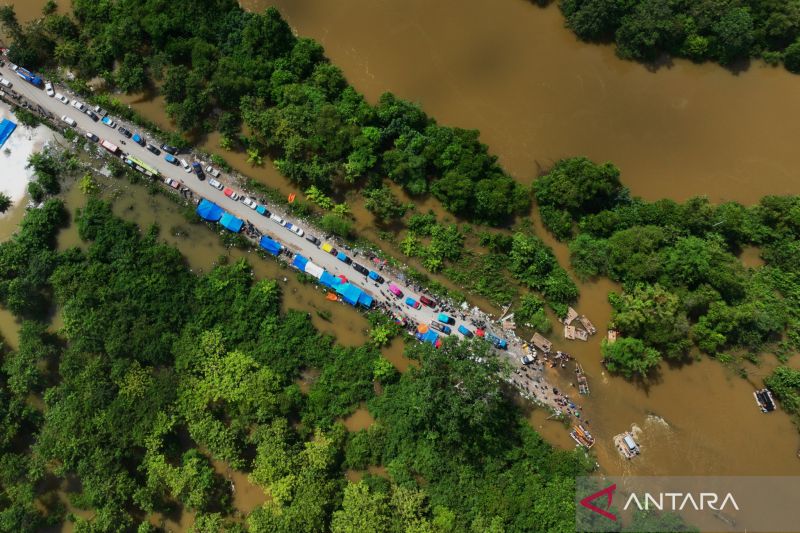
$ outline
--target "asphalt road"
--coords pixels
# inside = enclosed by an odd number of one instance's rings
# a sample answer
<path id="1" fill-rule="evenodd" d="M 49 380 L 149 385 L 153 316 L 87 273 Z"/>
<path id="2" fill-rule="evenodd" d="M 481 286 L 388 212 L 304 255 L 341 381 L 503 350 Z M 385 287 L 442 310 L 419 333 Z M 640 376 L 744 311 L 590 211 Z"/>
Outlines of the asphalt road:
<path id="1" fill-rule="evenodd" d="M 429 324 L 436 319 L 439 311 L 424 306 L 420 309 L 411 308 L 404 303 L 407 296 L 419 301 L 419 294 L 388 271 L 379 272 L 387 281 L 381 286 L 306 240 L 246 206 L 240 201 L 235 201 L 209 185 L 207 179 L 202 181 L 193 173 L 187 173 L 182 167 L 168 163 L 164 158 L 164 153 L 157 156 L 100 121 L 96 122 L 70 104 L 64 104 L 47 95 L 45 91 L 28 83 L 11 70 L 8 63 L 0 69 L 0 76 L 12 82 L 14 90 L 28 100 L 59 117 L 66 115 L 77 122 L 76 130 L 81 133 L 90 132 L 119 146 L 121 150 L 139 159 L 158 170 L 162 176 L 177 180 L 192 191 L 194 195 L 212 201 L 233 215 L 251 223 L 260 231 L 279 242 L 295 253 L 299 253 L 335 275 L 343 274 L 353 283 L 369 293 L 378 302 L 384 302 L 390 307 L 399 306 L 401 312 L 417 323 Z M 522 347 L 517 339 L 505 337 L 500 329 L 495 326 L 490 328 L 496 335 L 509 341 L 509 350 L 503 353 L 515 367 L 519 365 Z M 306 232 L 321 238 L 323 233 L 285 214 L 280 207 L 265 204 L 269 210 L 282 216 L 286 221 L 299 226 Z M 138 127 L 115 118 L 116 122 L 139 134 L 149 142 L 160 147 L 162 143 L 146 134 Z M 456 330 L 462 324 L 473 332 L 476 328 L 469 323 L 469 314 L 464 321 L 455 313 L 447 313 L 456 321 L 451 326 L 454 335 L 460 335 Z M 403 298 L 394 297 L 388 290 L 388 284 L 394 282 L 403 292 Z M 354 260 L 369 269 L 375 270 L 366 257 L 357 256 Z M 73 101 L 72 95 L 63 87 L 56 86 L 55 91 L 63 94 Z M 190 162 L 197 160 L 193 154 L 182 153 L 178 156 Z M 224 174 L 217 179 L 226 186 L 232 181 Z M 548 398 L 537 395 L 548 404 Z"/>

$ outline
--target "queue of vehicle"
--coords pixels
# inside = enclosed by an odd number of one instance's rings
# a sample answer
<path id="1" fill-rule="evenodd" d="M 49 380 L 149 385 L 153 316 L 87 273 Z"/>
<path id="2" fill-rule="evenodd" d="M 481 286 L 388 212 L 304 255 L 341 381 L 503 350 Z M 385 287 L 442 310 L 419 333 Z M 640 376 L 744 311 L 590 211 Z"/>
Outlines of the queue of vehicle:
<path id="1" fill-rule="evenodd" d="M 165 144 L 157 145 L 148 141 L 141 135 L 117 124 L 104 110 L 97 106 L 92 109 L 78 100 L 72 101 L 62 94 L 54 91 L 51 82 L 45 82 L 44 89 L 47 94 L 65 105 L 69 105 L 88 116 L 96 122 L 102 120 L 103 124 L 142 146 L 155 155 L 160 155 L 162 151 L 166 152 L 164 159 L 175 166 L 179 165 L 188 173 L 194 172 L 199 180 L 204 180 L 207 173 L 211 176 L 207 182 L 210 186 L 222 191 L 228 197 L 235 201 L 240 201 L 245 205 L 290 231 L 316 246 L 333 255 L 343 263 L 350 266 L 358 273 L 380 285 L 385 284 L 385 279 L 379 274 L 355 262 L 344 252 L 312 235 L 306 235 L 304 230 L 295 224 L 286 221 L 250 197 L 246 197 L 233 189 L 225 186 L 217 179 L 222 173 L 212 166 L 196 161 L 189 163 L 184 159 L 175 157 L 179 152 L 178 148 Z M 455 326 L 455 319 L 441 312 L 435 320 L 430 320 L 430 328 L 447 335 L 452 333 L 451 325 Z M 416 297 L 410 296 L 405 298 L 405 306 L 418 310 L 425 306 L 436 308 L 436 301 L 424 295 Z M 101 139 L 93 133 L 85 132 L 86 138 L 101 145 L 113 153 L 118 153 L 119 149 L 112 143 Z M 42 80 L 25 69 L 16 68 L 16 72 L 24 79 L 37 86 L 42 87 Z M 507 349 L 507 341 L 487 332 L 484 338 L 500 349 Z M 387 286 L 390 293 L 400 300 L 404 297 L 403 291 L 394 283 Z M 457 327 L 456 331 L 466 338 L 474 337 L 475 333 L 462 324 Z M 180 183 L 172 178 L 165 178 L 163 183 L 178 190 Z M 60 120 L 72 127 L 77 127 L 76 121 L 67 115 L 63 115 Z M 11 81 L 0 78 L 0 85 L 11 87 Z M 484 336 L 482 331 L 478 330 L 477 334 Z"/>

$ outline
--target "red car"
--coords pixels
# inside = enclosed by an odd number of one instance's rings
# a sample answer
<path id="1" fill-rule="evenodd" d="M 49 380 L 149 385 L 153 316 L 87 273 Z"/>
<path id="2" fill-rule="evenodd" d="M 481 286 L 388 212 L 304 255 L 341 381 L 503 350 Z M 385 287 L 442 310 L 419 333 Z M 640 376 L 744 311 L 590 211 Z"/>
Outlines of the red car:
<path id="1" fill-rule="evenodd" d="M 238 201 L 240 197 L 241 196 L 232 189 L 233 188 L 227 187 L 223 191 L 225 195 L 231 198 L 236 201 Z"/>

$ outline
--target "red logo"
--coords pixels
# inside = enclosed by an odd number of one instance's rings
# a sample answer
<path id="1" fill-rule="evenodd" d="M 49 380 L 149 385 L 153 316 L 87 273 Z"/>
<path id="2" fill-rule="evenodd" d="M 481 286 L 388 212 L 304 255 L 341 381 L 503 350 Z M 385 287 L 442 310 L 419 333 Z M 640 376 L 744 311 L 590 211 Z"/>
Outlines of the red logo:
<path id="1" fill-rule="evenodd" d="M 581 505 L 594 512 L 613 521 L 617 521 L 617 516 L 608 511 L 611 505 L 614 491 L 616 490 L 616 484 L 613 484 L 605 488 L 580 500 Z M 606 508 L 602 509 L 598 507 L 591 502 L 602 496 L 606 496 L 607 499 Z"/>

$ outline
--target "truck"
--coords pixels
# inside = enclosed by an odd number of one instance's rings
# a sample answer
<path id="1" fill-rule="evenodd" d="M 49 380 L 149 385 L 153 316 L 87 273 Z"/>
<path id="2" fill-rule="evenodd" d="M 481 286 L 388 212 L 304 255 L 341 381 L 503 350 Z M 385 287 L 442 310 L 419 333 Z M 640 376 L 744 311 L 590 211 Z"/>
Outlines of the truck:
<path id="1" fill-rule="evenodd" d="M 16 71 L 17 75 L 26 81 L 37 87 L 42 87 L 43 83 L 42 79 L 38 76 L 24 68 L 20 67 Z"/>
<path id="2" fill-rule="evenodd" d="M 101 146 L 111 153 L 115 155 L 117 155 L 118 154 L 120 150 L 118 146 L 114 144 L 107 140 L 102 140 L 100 143 Z"/>
<path id="3" fill-rule="evenodd" d="M 159 174 L 157 170 L 138 159 L 132 156 L 126 156 L 123 160 L 124 162 L 138 171 L 148 176 L 148 177 L 155 178 L 159 177 Z"/>
<path id="4" fill-rule="evenodd" d="M 430 326 L 432 328 L 445 334 L 450 334 L 452 330 L 449 326 L 436 321 L 431 321 Z"/>
<path id="5" fill-rule="evenodd" d="M 506 340 L 500 338 L 490 333 L 486 333 L 486 339 L 493 344 L 496 348 L 501 349 L 507 349 L 508 345 Z"/>

